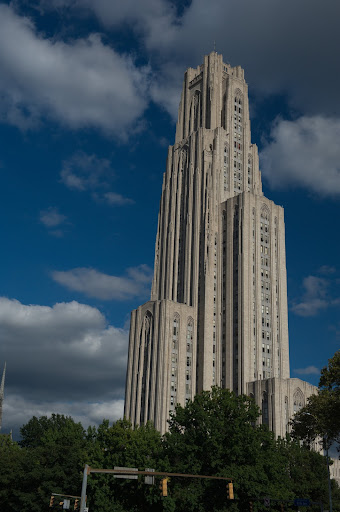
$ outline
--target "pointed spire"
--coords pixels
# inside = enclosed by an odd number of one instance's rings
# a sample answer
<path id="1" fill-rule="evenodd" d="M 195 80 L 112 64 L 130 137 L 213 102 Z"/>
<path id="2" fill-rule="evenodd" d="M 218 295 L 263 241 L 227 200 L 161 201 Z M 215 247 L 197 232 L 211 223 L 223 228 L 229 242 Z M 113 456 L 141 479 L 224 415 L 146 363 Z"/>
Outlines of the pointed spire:
<path id="1" fill-rule="evenodd" d="M 3 399 L 4 395 L 4 386 L 5 382 L 6 366 L 6 362 L 5 362 L 3 371 L 1 383 L 0 390 L 0 399 Z"/>
<path id="2" fill-rule="evenodd" d="M 6 366 L 6 362 L 5 362 L 2 376 L 0 388 L 0 431 L 1 433 L 2 421 L 2 408 L 4 397 L 4 388 L 5 382 Z"/>

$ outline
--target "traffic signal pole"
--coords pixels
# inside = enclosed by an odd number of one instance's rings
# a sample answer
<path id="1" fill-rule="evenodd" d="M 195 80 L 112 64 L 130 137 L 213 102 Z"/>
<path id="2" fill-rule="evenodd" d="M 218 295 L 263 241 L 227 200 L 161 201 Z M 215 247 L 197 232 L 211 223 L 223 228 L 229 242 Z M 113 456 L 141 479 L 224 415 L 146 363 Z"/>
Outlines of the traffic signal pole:
<path id="1" fill-rule="evenodd" d="M 80 508 L 80 512 L 84 512 L 84 511 L 86 504 L 86 499 L 87 481 L 87 477 L 89 473 L 90 468 L 86 463 L 85 465 L 83 475 L 82 489 L 81 494 Z"/>
<path id="2" fill-rule="evenodd" d="M 91 473 L 106 473 L 126 475 L 147 475 L 151 476 L 176 477 L 197 478 L 206 479 L 223 480 L 227 481 L 232 482 L 232 479 L 228 477 L 223 477 L 203 475 L 187 474 L 177 473 L 149 471 L 143 471 L 124 469 L 114 469 L 96 468 L 92 468 L 86 464 L 84 468 L 82 487 L 80 507 L 80 512 L 84 512 L 86 503 L 87 476 Z M 233 486 L 227 488 L 231 494 L 228 499 L 233 499 Z"/>

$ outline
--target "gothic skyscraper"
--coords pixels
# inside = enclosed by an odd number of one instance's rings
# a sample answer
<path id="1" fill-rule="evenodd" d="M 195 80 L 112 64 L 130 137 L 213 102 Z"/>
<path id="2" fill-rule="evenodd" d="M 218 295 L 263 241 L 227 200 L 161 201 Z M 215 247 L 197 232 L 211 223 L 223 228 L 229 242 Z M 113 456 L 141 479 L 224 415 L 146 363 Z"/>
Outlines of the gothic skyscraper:
<path id="1" fill-rule="evenodd" d="M 284 210 L 263 195 L 257 148 L 251 141 L 247 85 L 242 67 L 233 67 L 223 62 L 222 56 L 213 51 L 197 69 L 189 68 L 185 74 L 177 124 L 175 144 L 169 148 L 159 213 L 151 300 L 132 312 L 126 387 L 125 414 L 135 425 L 151 420 L 162 433 L 166 430 L 169 414 L 179 402 L 182 406 L 197 393 L 216 385 L 241 393 L 252 394 L 262 409 L 262 420 L 279 434 L 284 434 L 289 418 L 313 391 L 312 386 L 297 379 L 289 379 L 289 357 Z"/>

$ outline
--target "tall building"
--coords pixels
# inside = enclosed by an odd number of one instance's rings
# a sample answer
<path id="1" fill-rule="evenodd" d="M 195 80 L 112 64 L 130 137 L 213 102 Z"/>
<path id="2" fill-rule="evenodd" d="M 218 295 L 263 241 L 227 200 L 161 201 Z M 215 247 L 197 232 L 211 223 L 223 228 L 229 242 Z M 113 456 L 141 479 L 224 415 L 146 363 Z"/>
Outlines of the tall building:
<path id="1" fill-rule="evenodd" d="M 169 148 L 159 213 L 151 300 L 132 312 L 126 385 L 125 414 L 135 425 L 151 420 L 161 432 L 166 431 L 169 414 L 179 402 L 183 405 L 197 393 L 216 385 L 253 396 L 262 409 L 262 420 L 279 435 L 284 435 L 289 419 L 313 391 L 314 387 L 298 379 L 290 379 L 285 247 L 284 209 L 263 195 L 257 147 L 251 140 L 247 84 L 241 66 L 233 67 L 223 62 L 222 55 L 213 52 L 204 58 L 204 63 L 195 69 L 189 68 L 185 74 L 176 130 L 175 144 Z"/>

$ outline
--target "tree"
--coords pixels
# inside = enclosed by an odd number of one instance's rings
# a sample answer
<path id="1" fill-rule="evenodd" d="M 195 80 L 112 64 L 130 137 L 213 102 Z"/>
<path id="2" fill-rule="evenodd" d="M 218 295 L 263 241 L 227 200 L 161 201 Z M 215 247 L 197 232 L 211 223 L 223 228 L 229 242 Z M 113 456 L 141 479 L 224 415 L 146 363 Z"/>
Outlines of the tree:
<path id="1" fill-rule="evenodd" d="M 292 422 L 292 434 L 294 438 L 304 440 L 309 446 L 318 437 L 323 438 L 328 447 L 334 442 L 340 443 L 340 349 L 329 361 L 327 366 L 321 370 L 318 393 L 310 397 L 307 402 L 307 405 L 296 414 Z"/>
<path id="2" fill-rule="evenodd" d="M 289 477 L 285 464 L 285 454 L 276 448 L 276 441 L 273 434 L 264 426 L 255 426 L 260 413 L 258 408 L 252 399 L 244 395 L 238 396 L 231 392 L 215 387 L 210 392 L 205 391 L 198 395 L 184 407 L 178 406 L 169 423 L 169 433 L 165 435 L 165 452 L 169 471 L 194 474 L 230 477 L 234 482 L 235 502 L 227 501 L 226 481 L 185 479 L 181 481 L 174 479 L 169 484 L 171 497 L 176 506 L 176 510 L 201 511 L 248 510 L 248 501 L 270 495 L 279 499 L 287 499 L 293 496 L 289 489 Z M 254 512 L 259 504 L 254 500 Z"/>
<path id="3" fill-rule="evenodd" d="M 50 418 L 43 416 L 39 418 L 33 417 L 21 430 L 22 439 L 20 443 L 24 454 L 21 463 L 22 479 L 20 483 L 20 492 L 21 512 L 39 512 L 46 509 L 52 492 L 75 495 L 79 495 L 80 493 L 84 463 L 88 457 L 86 432 L 80 423 L 76 423 L 72 418 L 57 414 L 53 414 Z"/>
<path id="4" fill-rule="evenodd" d="M 127 419 L 122 419 L 109 426 L 108 420 L 104 420 L 100 426 L 88 433 L 91 444 L 89 460 L 92 467 L 108 468 L 121 467 L 134 467 L 140 470 L 147 468 L 159 468 L 162 460 L 162 441 L 160 433 L 150 423 L 132 428 L 131 424 Z M 144 485 L 144 477 L 140 477 L 136 480 L 116 479 L 113 475 L 99 474 L 91 474 L 88 480 L 88 488 L 89 506 L 99 512 L 144 511 L 160 510 L 160 499 L 158 485 L 152 486 Z"/>
<path id="5" fill-rule="evenodd" d="M 23 474 L 21 470 L 24 456 L 23 450 L 19 447 L 17 443 L 13 442 L 10 436 L 2 434 L 0 434 L 0 505 L 1 512 L 15 512 L 21 509 L 20 500 L 20 491 L 19 487 L 22 480 Z"/>

